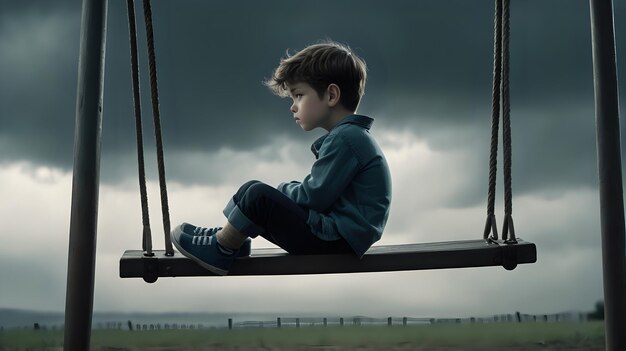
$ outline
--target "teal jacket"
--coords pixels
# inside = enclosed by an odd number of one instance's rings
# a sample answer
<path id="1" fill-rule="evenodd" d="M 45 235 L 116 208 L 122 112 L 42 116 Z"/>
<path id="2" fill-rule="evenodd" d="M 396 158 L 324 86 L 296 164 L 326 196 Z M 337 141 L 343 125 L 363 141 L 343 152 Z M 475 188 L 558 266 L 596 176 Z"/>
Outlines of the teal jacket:
<path id="1" fill-rule="evenodd" d="M 381 149 L 369 132 L 373 119 L 369 117 L 355 114 L 346 117 L 338 123 L 325 135 L 316 140 L 312 145 L 311 149 L 316 158 L 310 173 L 302 182 L 296 181 L 279 184 L 278 189 L 298 204 L 310 210 L 307 222 L 315 235 L 324 240 L 337 240 L 343 237 L 360 257 L 381 237 L 389 215 L 391 200 L 391 178 L 387 162 Z"/>

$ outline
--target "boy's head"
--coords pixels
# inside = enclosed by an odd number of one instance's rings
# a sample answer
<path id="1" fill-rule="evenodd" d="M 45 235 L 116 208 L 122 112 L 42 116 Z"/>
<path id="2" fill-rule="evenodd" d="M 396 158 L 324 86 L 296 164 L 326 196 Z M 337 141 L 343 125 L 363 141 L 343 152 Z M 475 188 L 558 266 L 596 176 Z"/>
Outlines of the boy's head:
<path id="1" fill-rule="evenodd" d="M 280 63 L 274 72 L 271 78 L 264 83 L 276 94 L 283 97 L 291 96 L 288 86 L 298 83 L 307 83 L 316 91 L 319 98 L 323 96 L 330 84 L 336 84 L 341 91 L 339 103 L 346 109 L 352 112 L 356 111 L 364 92 L 367 75 L 367 68 L 364 60 L 354 54 L 349 47 L 332 41 L 327 41 L 311 45 L 290 56 L 287 51 L 287 57 L 281 59 Z"/>

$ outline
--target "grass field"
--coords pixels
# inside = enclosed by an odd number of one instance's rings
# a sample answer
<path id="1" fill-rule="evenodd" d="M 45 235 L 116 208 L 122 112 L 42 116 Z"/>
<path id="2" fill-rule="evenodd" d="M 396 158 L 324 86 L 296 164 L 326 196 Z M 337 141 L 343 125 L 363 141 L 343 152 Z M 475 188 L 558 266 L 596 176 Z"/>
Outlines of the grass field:
<path id="1" fill-rule="evenodd" d="M 409 326 L 315 327 L 270 329 L 269 328 L 178 330 L 140 331 L 106 330 L 94 330 L 92 334 L 92 347 L 97 348 L 129 348 L 138 349 L 152 347 L 183 347 L 196 348 L 213 345 L 236 346 L 273 346 L 278 347 L 312 345 L 330 345 L 350 347 L 364 345 L 390 345 L 407 344 L 419 346 L 496 346 L 535 345 L 592 346 L 596 347 L 604 345 L 604 328 L 602 322 L 563 323 L 534 323 L 460 324 L 444 324 Z M 42 331 L 6 330 L 0 332 L 0 350 L 43 350 L 63 346 L 63 331 Z"/>

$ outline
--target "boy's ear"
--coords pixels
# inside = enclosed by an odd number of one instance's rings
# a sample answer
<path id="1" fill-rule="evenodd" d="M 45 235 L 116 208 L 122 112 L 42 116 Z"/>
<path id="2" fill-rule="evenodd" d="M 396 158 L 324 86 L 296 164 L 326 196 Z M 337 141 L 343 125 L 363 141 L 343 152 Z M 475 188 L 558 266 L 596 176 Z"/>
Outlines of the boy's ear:
<path id="1" fill-rule="evenodd" d="M 341 92 L 339 86 L 333 83 L 328 86 L 327 90 L 328 106 L 333 107 L 339 103 Z"/>

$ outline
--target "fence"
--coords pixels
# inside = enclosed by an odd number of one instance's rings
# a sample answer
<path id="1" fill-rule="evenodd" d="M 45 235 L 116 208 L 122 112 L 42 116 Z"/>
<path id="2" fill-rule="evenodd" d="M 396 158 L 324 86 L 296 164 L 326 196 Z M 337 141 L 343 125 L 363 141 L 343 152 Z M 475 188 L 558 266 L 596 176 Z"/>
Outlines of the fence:
<path id="1" fill-rule="evenodd" d="M 517 313 L 497 315 L 485 317 L 451 318 L 427 318 L 397 317 L 377 318 L 358 316 L 346 318 L 342 317 L 278 317 L 272 320 L 252 321 L 234 321 L 232 317 L 228 319 L 226 324 L 216 325 L 208 325 L 197 323 L 134 323 L 130 320 L 125 322 L 101 322 L 94 325 L 94 329 L 144 331 L 167 330 L 171 329 L 192 330 L 208 329 L 271 328 L 290 328 L 313 327 L 342 326 L 402 326 L 447 323 L 467 324 L 472 323 L 516 323 L 529 322 L 542 323 L 576 321 L 587 321 L 587 313 L 565 313 L 537 315 Z M 0 325 L 0 332 L 10 329 L 55 330 L 62 330 L 64 326 L 46 326 L 39 323 L 33 323 L 33 325 L 14 328 L 6 328 Z"/>
<path id="2" fill-rule="evenodd" d="M 264 321 L 250 321 L 234 322 L 232 318 L 228 320 L 228 329 L 243 328 L 286 328 L 293 327 L 297 328 L 311 326 L 381 326 L 385 325 L 390 326 L 400 326 L 429 324 L 450 323 L 464 324 L 471 323 L 491 323 L 554 322 L 577 321 L 581 322 L 587 320 L 587 315 L 582 313 L 569 313 L 537 315 L 525 314 L 518 312 L 514 314 L 498 315 L 487 317 L 451 318 L 423 318 L 401 317 L 373 318 L 369 317 L 333 318 L 313 318 L 309 317 L 299 318 L 283 318 L 279 317 L 274 320 Z"/>

